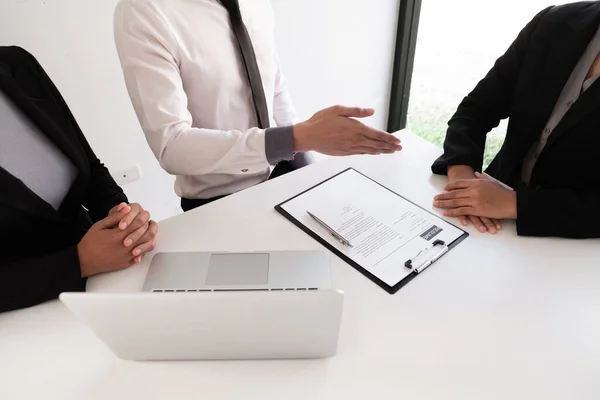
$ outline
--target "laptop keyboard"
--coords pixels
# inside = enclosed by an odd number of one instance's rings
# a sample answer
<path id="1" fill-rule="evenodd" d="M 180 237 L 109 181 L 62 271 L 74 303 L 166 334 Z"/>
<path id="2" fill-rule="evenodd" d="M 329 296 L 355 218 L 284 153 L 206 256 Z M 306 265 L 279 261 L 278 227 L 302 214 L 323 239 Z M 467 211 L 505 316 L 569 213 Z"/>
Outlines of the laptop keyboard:
<path id="1" fill-rule="evenodd" d="M 187 293 L 210 292 L 257 292 L 280 291 L 310 291 L 319 290 L 316 288 L 276 288 L 270 289 L 266 288 L 264 289 L 153 289 L 152 292 L 157 293 Z"/>

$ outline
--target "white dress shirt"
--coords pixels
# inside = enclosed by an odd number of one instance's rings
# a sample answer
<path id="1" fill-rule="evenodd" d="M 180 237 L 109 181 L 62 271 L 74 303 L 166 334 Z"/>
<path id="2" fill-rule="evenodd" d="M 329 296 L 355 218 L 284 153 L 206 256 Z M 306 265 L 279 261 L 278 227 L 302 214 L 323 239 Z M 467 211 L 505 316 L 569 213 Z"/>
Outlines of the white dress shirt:
<path id="1" fill-rule="evenodd" d="M 282 160 L 294 160 L 291 125 L 296 122 L 296 113 L 286 88 L 286 80 L 281 72 L 275 46 L 273 11 L 269 0 L 240 0 L 241 13 L 254 47 L 268 105 L 271 125 L 279 128 L 259 129 L 247 75 L 236 39 L 231 27 L 227 10 L 216 0 L 120 0 L 115 13 L 115 40 L 130 97 L 150 147 L 164 169 L 169 173 L 177 176 L 175 188 L 180 197 L 205 199 L 232 193 L 260 183 L 268 178 L 271 166 Z"/>

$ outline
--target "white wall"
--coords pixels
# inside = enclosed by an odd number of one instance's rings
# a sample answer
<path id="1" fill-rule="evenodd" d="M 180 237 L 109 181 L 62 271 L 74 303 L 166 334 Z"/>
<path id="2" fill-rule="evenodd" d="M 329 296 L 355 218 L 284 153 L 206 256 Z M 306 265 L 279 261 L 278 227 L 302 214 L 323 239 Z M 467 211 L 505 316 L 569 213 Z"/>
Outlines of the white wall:
<path id="1" fill-rule="evenodd" d="M 147 145 L 127 95 L 113 42 L 112 18 L 116 0 L 0 0 L 0 45 L 18 44 L 35 55 L 58 86 L 99 158 L 114 172 L 138 163 L 143 171 L 142 180 L 123 186 L 131 201 L 139 202 L 152 212 L 154 219 L 160 220 L 180 212 L 179 201 L 173 190 L 173 178 L 162 171 Z M 369 122 L 382 129 L 386 125 L 389 88 L 399 0 L 272 0 L 277 20 L 277 37 L 280 56 L 300 117 L 307 118 L 319 109 L 336 103 L 374 107 L 378 113 Z"/>
<path id="2" fill-rule="evenodd" d="M 368 122 L 379 129 L 386 129 L 398 14 L 400 0 L 271 0 L 275 11 L 277 44 L 284 72 L 288 79 L 292 96 L 301 118 L 307 118 L 320 109 L 334 104 L 355 105 L 375 108 L 376 113 Z"/>
<path id="3" fill-rule="evenodd" d="M 174 179 L 163 171 L 149 149 L 135 116 L 126 91 L 113 40 L 112 28 L 113 10 L 118 0 L 0 0 L 0 45 L 17 44 L 34 54 L 42 64 L 65 98 L 93 149 L 112 172 L 136 164 L 140 164 L 144 178 L 123 187 L 131 202 L 139 202 L 150 211 L 154 219 L 160 220 L 180 211 L 177 197 L 174 192 L 173 183 Z"/>

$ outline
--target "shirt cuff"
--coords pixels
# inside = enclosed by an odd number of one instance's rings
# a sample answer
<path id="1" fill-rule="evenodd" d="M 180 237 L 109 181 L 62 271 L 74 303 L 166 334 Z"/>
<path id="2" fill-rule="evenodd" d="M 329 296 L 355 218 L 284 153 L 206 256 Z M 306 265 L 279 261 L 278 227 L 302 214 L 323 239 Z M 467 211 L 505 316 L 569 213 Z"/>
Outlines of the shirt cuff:
<path id="1" fill-rule="evenodd" d="M 270 165 L 275 165 L 281 161 L 285 160 L 289 161 L 294 159 L 293 144 L 293 126 L 286 126 L 282 127 L 268 128 L 265 133 L 265 151 L 267 160 Z"/>

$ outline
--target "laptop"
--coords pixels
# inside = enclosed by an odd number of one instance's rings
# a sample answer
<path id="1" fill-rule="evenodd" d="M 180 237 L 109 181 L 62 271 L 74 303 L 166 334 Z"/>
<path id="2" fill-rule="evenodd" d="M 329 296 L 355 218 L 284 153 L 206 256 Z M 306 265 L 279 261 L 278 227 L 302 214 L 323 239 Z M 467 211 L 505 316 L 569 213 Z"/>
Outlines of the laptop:
<path id="1" fill-rule="evenodd" d="M 142 291 L 157 292 L 222 291 L 237 290 L 308 290 L 325 289 L 331 287 L 328 252 L 320 251 L 281 251 L 277 252 L 229 253 L 205 253 L 201 252 L 175 253 L 158 253 L 153 258 Z"/>
<path id="2" fill-rule="evenodd" d="M 144 361 L 159 360 L 307 359 L 332 357 L 336 354 L 344 297 L 342 292 L 331 288 L 327 253 L 318 251 L 287 251 L 256 253 L 160 253 L 154 256 L 141 293 L 62 293 L 59 299 L 104 342 L 117 357 L 128 360 Z"/>

